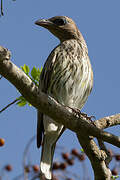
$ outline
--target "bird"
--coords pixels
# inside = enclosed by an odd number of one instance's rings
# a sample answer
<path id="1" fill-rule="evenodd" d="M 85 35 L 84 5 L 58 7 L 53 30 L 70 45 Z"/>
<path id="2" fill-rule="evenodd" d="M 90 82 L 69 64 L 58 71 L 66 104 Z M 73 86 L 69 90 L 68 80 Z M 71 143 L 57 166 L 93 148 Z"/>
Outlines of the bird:
<path id="1" fill-rule="evenodd" d="M 93 73 L 92 68 L 88 54 L 88 49 L 85 41 L 82 35 L 77 26 L 73 20 L 67 16 L 55 16 L 48 19 L 40 19 L 35 22 L 35 24 L 42 27 L 46 29 L 59 39 L 60 43 L 52 50 L 45 63 L 42 71 L 40 76 L 39 87 L 39 91 L 41 91 L 55 99 L 56 101 L 65 106 L 75 109 L 81 110 L 85 103 L 88 97 L 91 92 L 93 85 Z M 38 110 L 37 133 L 37 146 L 39 148 L 42 142 L 42 149 L 40 167 L 40 173 L 44 175 L 47 180 L 52 180 L 52 171 L 53 159 L 56 143 L 66 128 L 61 124 L 56 122 L 52 119 Z"/>

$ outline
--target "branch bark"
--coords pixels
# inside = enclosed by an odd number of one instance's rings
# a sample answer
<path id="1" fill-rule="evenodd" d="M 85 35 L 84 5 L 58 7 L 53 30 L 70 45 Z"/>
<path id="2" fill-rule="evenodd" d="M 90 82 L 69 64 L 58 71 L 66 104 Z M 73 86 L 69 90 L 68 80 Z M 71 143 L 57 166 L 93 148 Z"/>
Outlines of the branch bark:
<path id="1" fill-rule="evenodd" d="M 120 124 L 120 114 L 114 115 L 109 117 L 105 117 L 92 123 L 85 118 L 84 116 L 80 116 L 71 109 L 60 104 L 51 97 L 39 91 L 38 87 L 37 87 L 25 73 L 10 61 L 10 52 L 6 49 L 2 47 L 0 47 L 0 74 L 15 86 L 25 99 L 37 109 L 38 109 L 45 114 L 49 116 L 57 122 L 62 124 L 67 128 L 75 132 L 76 132 L 77 135 L 80 143 L 83 147 L 84 148 L 86 153 L 90 159 L 95 173 L 95 177 L 98 177 L 98 174 L 102 173 L 105 178 L 107 173 L 111 176 L 109 172 L 109 170 L 105 164 L 105 160 L 100 158 L 102 157 L 101 152 L 98 148 L 94 141 L 90 139 L 90 135 L 91 136 L 95 137 L 112 144 L 118 147 L 120 147 L 120 137 L 118 137 L 110 133 L 100 130 L 111 126 L 112 126 Z M 99 173 L 97 173 L 98 171 L 99 169 Z M 103 172 L 104 169 L 104 174 Z"/>
<path id="2" fill-rule="evenodd" d="M 107 155 L 104 151 L 100 150 L 99 149 L 93 139 L 94 138 L 91 138 L 84 133 L 81 135 L 82 134 L 77 134 L 78 139 L 80 143 L 88 157 L 90 161 L 94 171 L 95 180 L 109 180 L 111 179 L 111 175 L 112 175 L 110 170 L 107 166 L 105 162 L 105 161 L 107 157 Z"/>

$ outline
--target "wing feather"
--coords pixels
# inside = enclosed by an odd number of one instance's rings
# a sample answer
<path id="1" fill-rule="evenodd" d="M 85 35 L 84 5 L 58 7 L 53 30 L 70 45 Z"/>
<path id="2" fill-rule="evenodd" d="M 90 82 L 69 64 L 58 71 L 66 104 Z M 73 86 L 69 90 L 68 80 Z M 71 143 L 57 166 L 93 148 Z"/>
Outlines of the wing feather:
<path id="1" fill-rule="evenodd" d="M 54 61 L 56 60 L 56 54 L 54 50 L 53 50 L 47 59 L 47 60 L 44 66 L 40 76 L 39 88 L 40 90 L 41 91 L 45 93 L 47 93 L 48 88 L 50 84 L 51 74 L 52 74 Z M 41 146 L 42 140 L 42 134 L 44 133 L 43 118 L 43 113 L 41 113 L 38 109 L 37 118 L 37 147 L 39 148 Z"/>

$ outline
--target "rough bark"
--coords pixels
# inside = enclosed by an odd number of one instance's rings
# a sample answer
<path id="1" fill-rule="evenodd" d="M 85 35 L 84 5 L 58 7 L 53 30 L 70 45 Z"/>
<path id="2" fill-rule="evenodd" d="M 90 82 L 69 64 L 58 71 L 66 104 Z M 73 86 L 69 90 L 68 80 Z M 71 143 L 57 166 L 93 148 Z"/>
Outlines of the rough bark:
<path id="1" fill-rule="evenodd" d="M 52 118 L 57 122 L 63 124 L 67 128 L 75 132 L 76 132 L 78 138 L 80 143 L 91 162 L 94 171 L 95 177 L 96 180 L 103 179 L 107 179 L 105 180 L 111 179 L 111 173 L 107 166 L 106 160 L 108 156 L 105 150 L 101 149 L 100 150 L 93 140 L 93 136 L 99 139 L 100 141 L 104 141 L 109 143 L 118 147 L 120 147 L 120 137 L 118 137 L 110 133 L 103 131 L 103 129 L 120 124 L 120 114 L 118 114 L 107 117 L 97 120 L 92 123 L 85 117 L 74 111 L 70 108 L 62 105 L 55 101 L 54 99 L 47 95 L 41 92 L 39 92 L 38 88 L 24 72 L 15 65 L 14 65 L 10 59 L 10 52 L 6 49 L 2 47 L 0 47 L 0 74 L 15 86 L 25 99 L 37 109 L 38 109 L 45 114 L 46 114 Z"/>

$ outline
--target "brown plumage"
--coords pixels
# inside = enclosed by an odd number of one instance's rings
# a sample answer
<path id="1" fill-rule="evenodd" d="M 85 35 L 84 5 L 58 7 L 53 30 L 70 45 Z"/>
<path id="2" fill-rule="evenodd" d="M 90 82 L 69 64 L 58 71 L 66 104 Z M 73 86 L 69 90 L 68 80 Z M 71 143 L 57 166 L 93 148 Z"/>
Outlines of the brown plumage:
<path id="1" fill-rule="evenodd" d="M 93 83 L 93 74 L 88 54 L 87 46 L 83 37 L 73 20 L 71 18 L 64 16 L 56 16 L 46 20 L 44 19 L 36 21 L 35 24 L 39 25 L 49 30 L 53 34 L 60 40 L 60 44 L 52 51 L 46 61 L 41 74 L 40 79 L 40 87 L 39 85 L 40 90 L 56 99 L 59 103 L 72 108 L 76 108 L 81 109 L 85 103 L 92 89 Z M 61 124 L 54 122 L 54 120 L 43 114 L 38 111 L 37 139 L 37 146 L 40 147 L 42 138 L 42 132 L 44 136 L 43 139 L 43 143 L 40 168 L 41 169 L 41 173 L 45 175 L 46 179 L 51 179 L 51 174 L 52 164 L 55 146 L 57 141 L 65 129 L 65 127 Z"/>

